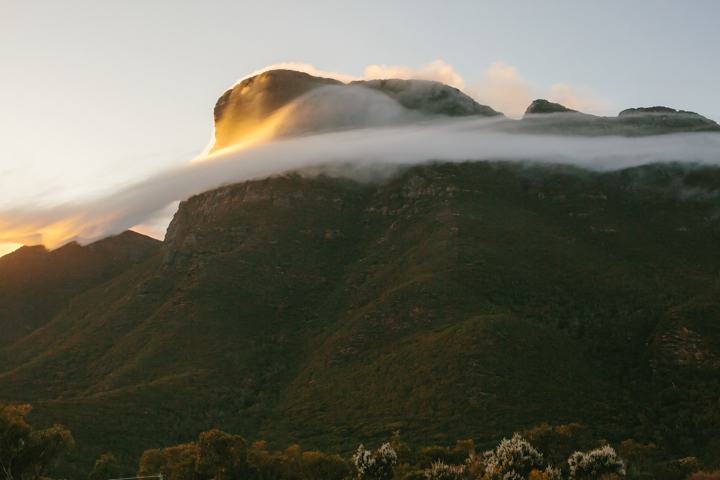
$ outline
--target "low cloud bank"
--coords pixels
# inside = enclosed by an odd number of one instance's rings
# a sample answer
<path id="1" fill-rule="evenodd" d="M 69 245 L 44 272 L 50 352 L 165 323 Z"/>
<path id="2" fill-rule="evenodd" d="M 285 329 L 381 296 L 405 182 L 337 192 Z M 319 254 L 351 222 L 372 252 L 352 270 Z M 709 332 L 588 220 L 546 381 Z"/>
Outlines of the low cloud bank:
<path id="1" fill-rule="evenodd" d="M 158 174 L 108 196 L 83 204 L 68 204 L 45 210 L 22 208 L 0 211 L 0 243 L 44 244 L 52 249 L 72 240 L 84 243 L 137 226 L 162 224 L 163 210 L 174 202 L 222 185 L 303 169 L 355 177 L 360 180 L 387 174 L 396 166 L 418 164 L 430 161 L 460 162 L 473 160 L 516 161 L 574 165 L 598 171 L 613 170 L 650 163 L 689 162 L 720 166 L 720 133 L 689 133 L 636 138 L 556 136 L 503 133 L 496 131 L 497 120 L 465 118 L 409 125 L 359 129 L 310 135 L 274 141 L 239 150 L 228 149 L 208 157 L 208 161 L 196 162 Z"/>

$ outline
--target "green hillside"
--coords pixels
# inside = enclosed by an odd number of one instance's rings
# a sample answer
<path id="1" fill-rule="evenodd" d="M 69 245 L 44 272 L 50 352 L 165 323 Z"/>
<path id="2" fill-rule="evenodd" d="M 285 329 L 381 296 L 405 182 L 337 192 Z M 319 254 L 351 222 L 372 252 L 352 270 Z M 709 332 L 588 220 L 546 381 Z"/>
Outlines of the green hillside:
<path id="1" fill-rule="evenodd" d="M 38 427 L 61 422 L 72 431 L 78 447 L 60 468 L 61 475 L 86 476 L 98 456 L 112 450 L 127 473 L 135 472 L 142 451 L 191 441 L 212 427 L 281 449 L 291 444 L 346 454 L 361 442 L 375 446 L 400 429 L 404 440 L 417 445 L 454 445 L 455 440 L 472 438 L 481 448 L 494 446 L 499 438 L 547 422 L 554 425 L 575 422 L 589 426 L 594 438 L 617 442 L 628 439 L 659 444 L 664 459 L 695 455 L 708 465 L 720 467 L 719 302 L 720 168 L 656 164 L 612 173 L 594 173 L 571 168 L 478 162 L 416 166 L 380 183 L 364 184 L 344 179 L 292 175 L 228 186 L 183 201 L 160 253 L 102 285 L 75 297 L 50 323 L 0 350 L 0 400 L 34 404 L 29 420 Z"/>

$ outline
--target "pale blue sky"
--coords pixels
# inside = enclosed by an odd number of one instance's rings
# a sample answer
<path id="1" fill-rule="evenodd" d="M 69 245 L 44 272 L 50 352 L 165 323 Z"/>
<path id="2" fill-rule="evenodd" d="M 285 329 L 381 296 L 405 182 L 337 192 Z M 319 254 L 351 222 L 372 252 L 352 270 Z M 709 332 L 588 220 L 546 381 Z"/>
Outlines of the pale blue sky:
<path id="1" fill-rule="evenodd" d="M 93 0 L 83 1 L 0 0 L 0 190 L 0 204 L 24 201 L 49 203 L 96 193 L 167 166 L 185 163 L 203 148 L 212 134 L 212 110 L 216 99 L 240 77 L 278 62 L 307 62 L 322 70 L 361 76 L 365 67 L 372 64 L 400 65 L 415 68 L 439 59 L 449 64 L 471 85 L 498 60 L 517 68 L 522 79 L 538 91 L 558 83 L 573 85 L 605 101 L 611 114 L 627 107 L 661 105 L 691 110 L 720 121 L 720 27 L 720 1 L 473 1 L 214 1 Z"/>

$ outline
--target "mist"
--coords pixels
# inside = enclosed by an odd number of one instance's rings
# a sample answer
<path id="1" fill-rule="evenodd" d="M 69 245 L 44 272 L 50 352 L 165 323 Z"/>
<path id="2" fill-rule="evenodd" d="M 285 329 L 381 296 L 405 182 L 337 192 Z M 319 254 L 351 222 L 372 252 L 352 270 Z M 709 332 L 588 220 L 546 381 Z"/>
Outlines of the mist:
<path id="1" fill-rule="evenodd" d="M 219 186 L 301 170 L 308 174 L 340 175 L 362 181 L 380 180 L 393 174 L 398 167 L 429 162 L 504 161 L 572 165 L 595 171 L 611 171 L 651 163 L 683 162 L 720 166 L 720 133 L 688 133 L 632 138 L 608 136 L 586 137 L 521 134 L 497 131 L 498 120 L 466 118 L 458 120 L 437 120 L 409 125 L 378 127 L 321 133 L 282 139 L 241 149 L 227 149 L 210 156 L 206 160 L 167 170 L 108 195 L 80 203 L 70 203 L 47 209 L 34 209 L 29 206 L 0 211 L 0 243 L 42 244 L 54 248 L 73 240 L 85 243 L 126 230 L 141 224 L 163 224 L 163 210 L 175 202 Z"/>

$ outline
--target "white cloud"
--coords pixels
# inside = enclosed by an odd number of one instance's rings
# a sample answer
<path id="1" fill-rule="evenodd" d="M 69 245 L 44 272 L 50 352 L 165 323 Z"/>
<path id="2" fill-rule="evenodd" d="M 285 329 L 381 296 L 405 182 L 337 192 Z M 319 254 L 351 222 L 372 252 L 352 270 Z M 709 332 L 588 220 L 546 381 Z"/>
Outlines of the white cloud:
<path id="1" fill-rule="evenodd" d="M 436 60 L 428 64 L 422 65 L 417 68 L 411 68 L 403 66 L 370 65 L 364 69 L 364 79 L 368 80 L 377 79 L 415 79 L 437 81 L 462 90 L 465 88 L 465 80 L 456 72 L 452 66 L 441 60 Z"/>
<path id="2" fill-rule="evenodd" d="M 549 92 L 546 98 L 550 101 L 562 104 L 568 108 L 580 111 L 586 113 L 601 115 L 607 115 L 610 108 L 607 101 L 598 97 L 592 90 L 586 87 L 574 87 L 570 85 L 562 84 L 555 84 L 549 88 Z"/>
<path id="3" fill-rule="evenodd" d="M 534 99 L 543 98 L 552 102 L 559 103 L 568 108 L 586 113 L 601 115 L 608 115 L 610 108 L 609 102 L 599 97 L 590 88 L 559 83 L 548 87 L 534 86 L 521 77 L 517 67 L 508 65 L 503 62 L 494 62 L 478 82 L 471 85 L 466 89 L 466 93 L 482 104 L 488 105 L 512 118 L 521 118 L 527 108 Z"/>
<path id="4" fill-rule="evenodd" d="M 480 81 L 468 87 L 465 92 L 481 104 L 488 105 L 512 118 L 521 117 L 533 99 L 533 87 L 519 75 L 519 71 L 516 67 L 508 65 L 503 62 L 494 62 L 482 76 Z"/>
<path id="5" fill-rule="evenodd" d="M 460 119 L 438 119 L 429 123 L 348 130 L 296 137 L 253 146 L 242 150 L 227 149 L 215 155 L 212 161 L 198 162 L 168 170 L 104 197 L 48 209 L 27 207 L 0 211 L 0 243 L 44 244 L 52 249 L 72 240 L 84 243 L 143 224 L 156 225 L 170 204 L 224 184 L 268 177 L 273 174 L 316 166 L 316 172 L 342 171 L 349 174 L 355 170 L 367 178 L 381 175 L 398 165 L 410 165 L 436 160 L 463 162 L 470 160 L 516 161 L 520 159 L 537 162 L 570 164 L 597 170 L 612 170 L 650 163 L 686 161 L 719 166 L 720 135 L 713 133 L 678 134 L 631 138 L 610 136 L 563 136 L 503 133 L 497 130 L 500 124 L 512 120 L 468 117 Z"/>

